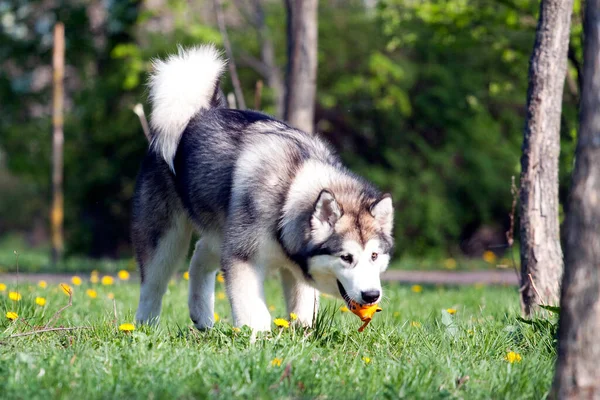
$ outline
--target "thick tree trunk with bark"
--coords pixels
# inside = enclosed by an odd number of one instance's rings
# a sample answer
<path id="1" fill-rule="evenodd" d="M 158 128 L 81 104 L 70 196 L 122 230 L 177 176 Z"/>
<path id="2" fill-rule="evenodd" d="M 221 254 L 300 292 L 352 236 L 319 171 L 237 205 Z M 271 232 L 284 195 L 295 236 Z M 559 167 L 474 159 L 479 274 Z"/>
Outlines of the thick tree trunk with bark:
<path id="1" fill-rule="evenodd" d="M 584 22 L 584 52 L 583 83 L 580 110 L 580 129 L 576 154 L 576 158 L 566 223 L 565 260 L 565 272 L 562 286 L 558 357 L 552 397 L 563 399 L 600 399 L 600 343 L 598 336 L 600 329 L 600 0 L 587 0 Z"/>
<path id="2" fill-rule="evenodd" d="M 527 119 L 524 134 L 520 195 L 521 237 L 521 290 L 522 310 L 524 315 L 531 315 L 541 303 L 556 305 L 559 299 L 559 286 L 563 268 L 563 261 L 560 239 L 558 213 L 559 209 L 558 196 L 558 165 L 560 146 L 560 122 L 563 91 L 567 65 L 567 55 L 573 0 L 542 0 L 540 8 L 540 14 L 529 72 L 529 87 L 527 101 Z"/>
<path id="3" fill-rule="evenodd" d="M 286 0 L 288 27 L 288 66 L 286 80 L 286 89 L 284 113 L 284 118 L 293 126 L 307 132 L 312 133 L 314 129 L 314 111 L 316 87 L 317 59 L 317 16 L 318 0 Z"/>

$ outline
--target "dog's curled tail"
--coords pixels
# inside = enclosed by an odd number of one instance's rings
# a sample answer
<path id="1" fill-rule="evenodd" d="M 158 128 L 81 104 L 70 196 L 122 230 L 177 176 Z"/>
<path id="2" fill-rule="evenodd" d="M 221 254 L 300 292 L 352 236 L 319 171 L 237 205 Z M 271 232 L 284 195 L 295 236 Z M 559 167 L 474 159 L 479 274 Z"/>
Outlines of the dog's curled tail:
<path id="1" fill-rule="evenodd" d="M 208 45 L 184 49 L 180 47 L 178 53 L 170 56 L 165 60 L 154 60 L 152 72 L 149 79 L 150 95 L 150 100 L 152 104 L 151 124 L 151 147 L 161 154 L 174 173 L 174 167 L 173 162 L 181 136 L 190 120 L 200 111 L 220 104 L 219 81 L 226 64 L 219 51 L 214 46 Z"/>

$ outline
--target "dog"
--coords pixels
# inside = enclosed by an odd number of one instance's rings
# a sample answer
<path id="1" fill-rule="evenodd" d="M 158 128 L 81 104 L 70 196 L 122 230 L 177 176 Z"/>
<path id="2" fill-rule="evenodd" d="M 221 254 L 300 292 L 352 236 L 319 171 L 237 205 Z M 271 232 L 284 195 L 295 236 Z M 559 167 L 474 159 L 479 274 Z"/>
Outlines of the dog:
<path id="1" fill-rule="evenodd" d="M 318 305 L 318 291 L 363 304 L 377 303 L 382 297 L 380 274 L 387 268 L 394 243 L 392 232 L 394 211 L 391 196 L 382 193 L 366 180 L 350 172 L 327 143 L 316 135 L 305 133 L 262 113 L 228 108 L 218 83 L 227 63 L 213 45 L 180 50 L 166 59 L 154 61 L 149 80 L 149 93 L 153 110 L 150 119 L 151 143 L 138 176 L 133 200 L 132 240 L 141 275 L 141 288 L 136 320 L 140 323 L 156 323 L 160 314 L 162 299 L 174 269 L 186 257 L 193 231 L 200 233 L 189 267 L 189 314 L 195 326 L 202 330 L 213 327 L 215 278 L 220 267 L 223 274 L 235 327 L 249 326 L 254 332 L 271 330 L 271 317 L 266 303 L 263 285 L 267 273 L 276 267 L 280 272 L 288 313 L 295 313 L 300 324 L 311 327 Z"/>

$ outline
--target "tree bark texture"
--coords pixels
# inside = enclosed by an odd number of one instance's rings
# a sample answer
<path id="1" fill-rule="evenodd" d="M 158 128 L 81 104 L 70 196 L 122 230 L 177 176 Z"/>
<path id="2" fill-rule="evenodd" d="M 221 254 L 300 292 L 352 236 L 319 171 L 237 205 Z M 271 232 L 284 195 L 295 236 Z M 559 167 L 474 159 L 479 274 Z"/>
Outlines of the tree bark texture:
<path id="1" fill-rule="evenodd" d="M 598 336 L 600 329 L 600 66 L 600 0 L 587 0 L 586 5 L 584 23 L 584 57 L 582 94 L 580 108 L 580 126 L 573 177 L 566 223 L 565 258 L 565 271 L 562 285 L 558 356 L 552 395 L 556 399 L 600 399 L 600 343 Z"/>
<path id="2" fill-rule="evenodd" d="M 50 215 L 51 233 L 51 256 L 52 264 L 56 265 L 62 254 L 64 246 L 63 231 L 64 208 L 63 185 L 63 146 L 64 142 L 63 123 L 64 85 L 65 46 L 64 31 L 64 25 L 59 22 L 54 26 L 53 63 L 53 117 L 52 121 L 53 125 L 52 158 L 52 202 Z"/>
<path id="3" fill-rule="evenodd" d="M 559 233 L 558 168 L 560 145 L 560 125 L 563 91 L 567 65 L 567 55 L 573 0 L 542 0 L 535 43 L 530 63 L 527 103 L 527 116 L 522 150 L 520 187 L 521 287 L 521 301 L 523 314 L 528 316 L 535 312 L 540 303 L 552 305 L 558 304 L 560 290 L 559 286 L 563 268 L 563 260 Z"/>
<path id="4" fill-rule="evenodd" d="M 310 133 L 314 132 L 314 112 L 316 88 L 317 60 L 317 16 L 318 0 L 286 0 L 288 27 L 288 64 L 286 80 L 286 90 L 284 112 L 284 119 L 297 128 Z"/>

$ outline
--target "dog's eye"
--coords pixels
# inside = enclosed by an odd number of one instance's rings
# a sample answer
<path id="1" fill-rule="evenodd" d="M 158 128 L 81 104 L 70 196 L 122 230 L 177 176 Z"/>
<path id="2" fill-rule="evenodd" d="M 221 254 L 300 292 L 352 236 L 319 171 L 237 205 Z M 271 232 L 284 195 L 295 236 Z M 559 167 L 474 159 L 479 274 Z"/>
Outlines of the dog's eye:
<path id="1" fill-rule="evenodd" d="M 378 253 L 374 252 L 373 252 L 371 256 L 372 261 L 375 261 L 378 257 Z"/>
<path id="2" fill-rule="evenodd" d="M 350 254 L 345 254 L 340 256 L 340 258 L 345 262 L 349 264 L 352 264 L 353 260 L 353 256 Z"/>

